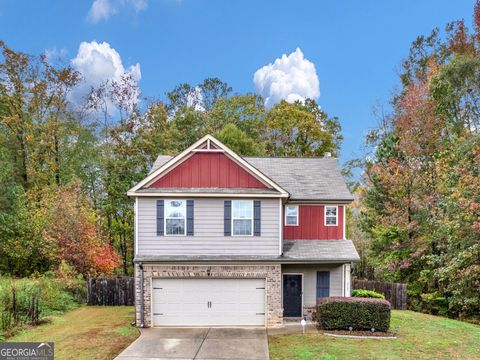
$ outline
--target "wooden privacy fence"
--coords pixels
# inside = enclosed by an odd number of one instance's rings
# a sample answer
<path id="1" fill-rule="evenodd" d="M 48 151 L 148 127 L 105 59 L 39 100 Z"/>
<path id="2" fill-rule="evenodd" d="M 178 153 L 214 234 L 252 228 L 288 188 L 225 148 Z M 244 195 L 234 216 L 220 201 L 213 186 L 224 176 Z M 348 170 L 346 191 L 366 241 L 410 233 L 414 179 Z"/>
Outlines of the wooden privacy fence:
<path id="1" fill-rule="evenodd" d="M 407 285 L 400 283 L 390 283 L 375 281 L 353 279 L 352 284 L 352 289 L 359 289 L 372 290 L 376 292 L 380 293 L 384 295 L 386 300 L 390 302 L 392 309 L 407 310 Z"/>
<path id="2" fill-rule="evenodd" d="M 117 306 L 130 306 L 134 305 L 135 290 L 134 287 L 134 277 L 118 277 L 116 278 L 89 278 L 87 282 L 87 304 L 90 305 Z"/>

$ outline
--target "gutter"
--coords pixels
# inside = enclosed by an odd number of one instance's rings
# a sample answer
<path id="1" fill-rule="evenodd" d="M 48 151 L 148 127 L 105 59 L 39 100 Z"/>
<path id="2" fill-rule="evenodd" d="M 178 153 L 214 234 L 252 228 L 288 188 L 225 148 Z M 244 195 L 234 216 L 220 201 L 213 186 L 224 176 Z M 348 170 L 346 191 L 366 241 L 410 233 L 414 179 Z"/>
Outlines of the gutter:
<path id="1" fill-rule="evenodd" d="M 140 317 L 141 321 L 140 324 L 140 328 L 144 328 L 145 327 L 144 320 L 144 278 L 143 263 L 139 262 L 140 274 Z"/>

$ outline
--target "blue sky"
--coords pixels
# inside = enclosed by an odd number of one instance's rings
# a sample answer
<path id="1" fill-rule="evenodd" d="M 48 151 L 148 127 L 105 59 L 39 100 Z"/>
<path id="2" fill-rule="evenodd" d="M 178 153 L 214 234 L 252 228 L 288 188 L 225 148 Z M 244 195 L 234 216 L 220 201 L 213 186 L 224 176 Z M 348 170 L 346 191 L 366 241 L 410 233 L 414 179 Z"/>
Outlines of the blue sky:
<path id="1" fill-rule="evenodd" d="M 14 49 L 35 54 L 47 51 L 69 61 L 77 57 L 81 42 L 108 43 L 106 51 L 118 53 L 120 63 L 112 66 L 137 73 L 143 95 L 163 98 L 165 92 L 181 82 L 197 84 L 207 77 L 220 77 L 240 93 L 255 91 L 253 77 L 256 70 L 273 62 L 284 54 L 290 54 L 300 47 L 305 59 L 314 64 L 320 84 L 319 103 L 328 114 L 339 116 L 345 138 L 341 157 L 343 161 L 359 155 L 365 132 L 377 123 L 371 113 L 374 105 L 387 102 L 398 81 L 398 71 L 412 41 L 420 34 L 427 34 L 436 26 L 443 28 L 448 21 L 464 18 L 470 26 L 474 2 L 465 0 L 340 1 L 238 1 L 164 0 L 98 0 L 96 12 L 92 10 L 93 1 L 0 0 L 0 38 Z M 89 69 L 89 59 L 83 59 L 84 69 Z M 98 71 L 91 73 L 92 78 L 98 75 Z"/>

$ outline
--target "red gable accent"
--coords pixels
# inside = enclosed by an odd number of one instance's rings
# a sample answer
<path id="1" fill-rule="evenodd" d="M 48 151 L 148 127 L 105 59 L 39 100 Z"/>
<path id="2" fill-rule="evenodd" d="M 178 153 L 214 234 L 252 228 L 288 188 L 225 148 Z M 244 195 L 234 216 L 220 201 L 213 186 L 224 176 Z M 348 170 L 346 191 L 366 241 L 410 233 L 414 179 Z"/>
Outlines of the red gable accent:
<path id="1" fill-rule="evenodd" d="M 284 226 L 284 240 L 295 240 L 304 239 L 308 240 L 312 239 L 335 240 L 343 239 L 343 224 L 344 220 L 343 215 L 343 205 L 338 205 L 338 217 L 337 226 L 325 226 L 324 221 L 324 205 L 299 205 L 299 222 L 298 226 Z"/>
<path id="2" fill-rule="evenodd" d="M 161 177 L 150 186 L 152 188 L 167 188 L 171 187 L 186 188 L 194 187 L 195 188 L 267 188 L 266 186 L 232 160 L 222 153 L 207 153 L 201 152 L 195 154 Z"/>

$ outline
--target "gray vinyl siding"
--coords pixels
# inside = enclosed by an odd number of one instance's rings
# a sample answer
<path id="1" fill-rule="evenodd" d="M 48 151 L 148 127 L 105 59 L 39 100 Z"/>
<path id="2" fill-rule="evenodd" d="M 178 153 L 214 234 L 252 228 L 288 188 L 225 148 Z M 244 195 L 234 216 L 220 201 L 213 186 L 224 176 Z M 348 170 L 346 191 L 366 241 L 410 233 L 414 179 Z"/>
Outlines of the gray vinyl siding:
<path id="1" fill-rule="evenodd" d="M 342 263 L 337 265 L 282 265 L 282 273 L 299 273 L 303 274 L 303 298 L 304 306 L 312 306 L 316 305 L 316 292 L 317 278 L 316 271 L 330 271 L 330 296 L 343 296 L 342 291 L 343 277 L 342 279 L 343 269 Z"/>
<path id="2" fill-rule="evenodd" d="M 278 199 L 261 199 L 261 236 L 224 236 L 224 202 L 224 198 L 208 198 L 194 199 L 194 236 L 158 236 L 156 228 L 156 201 L 160 198 L 152 197 L 138 197 L 138 225 L 137 234 L 138 250 L 137 255 L 221 255 L 225 254 L 232 255 L 279 255 L 279 243 L 280 229 L 279 214 L 280 208 Z"/>

